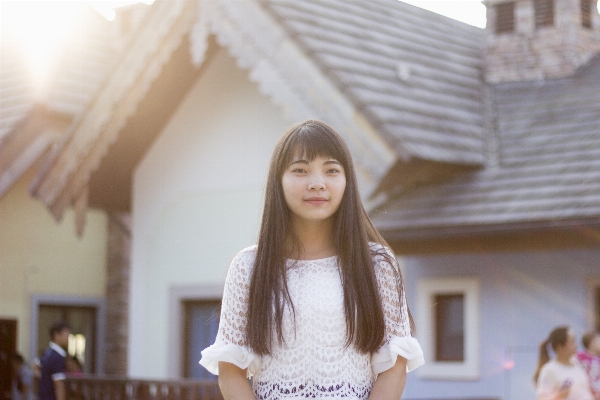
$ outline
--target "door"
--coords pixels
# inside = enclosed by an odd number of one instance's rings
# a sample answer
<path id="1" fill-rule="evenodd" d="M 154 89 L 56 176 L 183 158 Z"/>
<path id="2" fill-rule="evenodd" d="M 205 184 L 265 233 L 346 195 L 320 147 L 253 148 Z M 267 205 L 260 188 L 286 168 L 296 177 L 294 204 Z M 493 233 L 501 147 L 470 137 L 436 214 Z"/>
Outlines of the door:
<path id="1" fill-rule="evenodd" d="M 9 319 L 0 319 L 0 400 L 10 399 L 11 393 L 12 371 L 12 367 L 11 363 L 12 357 L 16 352 L 17 336 L 17 320 Z"/>

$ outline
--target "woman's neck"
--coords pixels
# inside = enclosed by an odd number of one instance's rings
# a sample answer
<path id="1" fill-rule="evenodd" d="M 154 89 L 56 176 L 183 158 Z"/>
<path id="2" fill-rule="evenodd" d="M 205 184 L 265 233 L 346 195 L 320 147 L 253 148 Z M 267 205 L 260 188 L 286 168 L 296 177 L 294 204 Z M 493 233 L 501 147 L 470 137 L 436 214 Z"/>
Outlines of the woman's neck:
<path id="1" fill-rule="evenodd" d="M 335 245 L 333 239 L 333 219 L 315 222 L 305 221 L 292 221 L 292 227 L 296 236 L 302 247 L 298 250 L 303 252 L 300 254 L 292 254 L 292 258 L 310 260 L 324 258 L 337 255 Z"/>
<path id="2" fill-rule="evenodd" d="M 556 361 L 557 361 L 562 364 L 567 365 L 573 365 L 571 361 L 572 356 L 570 354 L 564 353 L 559 353 L 557 354 L 556 355 Z"/>

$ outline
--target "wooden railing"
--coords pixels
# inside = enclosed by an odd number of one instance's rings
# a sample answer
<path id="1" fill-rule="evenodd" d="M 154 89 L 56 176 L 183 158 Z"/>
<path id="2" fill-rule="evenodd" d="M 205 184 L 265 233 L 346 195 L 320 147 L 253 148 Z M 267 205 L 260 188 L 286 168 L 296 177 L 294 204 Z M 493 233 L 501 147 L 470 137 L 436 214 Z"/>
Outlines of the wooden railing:
<path id="1" fill-rule="evenodd" d="M 212 380 L 153 380 L 131 379 L 124 377 L 119 377 L 88 375 L 68 376 L 66 380 L 67 400 L 223 400 L 217 382 Z"/>
<path id="2" fill-rule="evenodd" d="M 131 379 L 123 377 L 107 377 L 92 375 L 84 375 L 80 376 L 68 376 L 66 380 L 67 400 L 223 400 L 217 382 L 213 380 L 151 380 Z M 501 400 L 494 398 L 461 398 L 453 397 L 452 400 Z M 441 400 L 439 398 L 426 400 Z"/>

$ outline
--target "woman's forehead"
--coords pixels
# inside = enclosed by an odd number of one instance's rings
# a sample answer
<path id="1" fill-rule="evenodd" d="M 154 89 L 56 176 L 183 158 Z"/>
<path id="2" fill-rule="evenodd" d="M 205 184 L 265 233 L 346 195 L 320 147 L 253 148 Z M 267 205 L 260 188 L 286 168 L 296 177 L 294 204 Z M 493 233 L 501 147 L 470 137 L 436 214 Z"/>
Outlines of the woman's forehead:
<path id="1" fill-rule="evenodd" d="M 298 144 L 290 153 L 290 158 L 289 162 L 296 160 L 302 159 L 310 162 L 317 158 L 321 157 L 327 159 L 335 160 L 339 162 L 340 161 L 336 155 L 332 154 L 325 149 L 316 147 Z"/>

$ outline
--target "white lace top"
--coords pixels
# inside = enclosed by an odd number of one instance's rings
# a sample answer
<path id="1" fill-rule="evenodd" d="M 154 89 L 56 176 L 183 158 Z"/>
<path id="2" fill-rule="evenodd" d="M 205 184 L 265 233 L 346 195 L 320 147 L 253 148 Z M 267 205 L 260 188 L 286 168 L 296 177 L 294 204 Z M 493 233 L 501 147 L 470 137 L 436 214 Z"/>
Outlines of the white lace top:
<path id="1" fill-rule="evenodd" d="M 368 397 L 377 375 L 393 366 L 398 355 L 408 359 L 407 370 L 411 370 L 423 364 L 423 353 L 416 339 L 411 337 L 407 310 L 404 297 L 399 303 L 392 267 L 379 256 L 374 259 L 377 279 L 383 304 L 386 325 L 384 346 L 373 355 L 358 353 L 353 346 L 345 347 L 346 327 L 343 299 L 343 291 L 338 267 L 337 256 L 315 260 L 288 260 L 288 287 L 295 310 L 296 324 L 294 329 L 293 316 L 286 311 L 283 322 L 283 331 L 285 342 L 282 346 L 273 345 L 272 356 L 260 357 L 252 353 L 244 341 L 249 287 L 256 250 L 254 246 L 243 250 L 232 260 L 225 284 L 219 329 L 215 343 L 203 351 L 200 363 L 214 374 L 218 374 L 218 361 L 226 361 L 248 370 L 249 375 L 253 375 L 253 389 L 258 400 L 273 400 L 293 398 L 364 399 Z"/>

